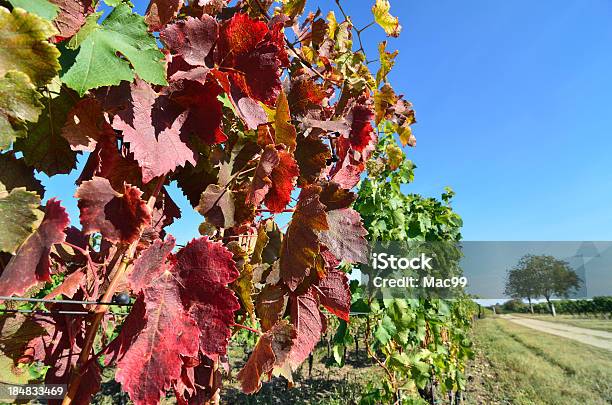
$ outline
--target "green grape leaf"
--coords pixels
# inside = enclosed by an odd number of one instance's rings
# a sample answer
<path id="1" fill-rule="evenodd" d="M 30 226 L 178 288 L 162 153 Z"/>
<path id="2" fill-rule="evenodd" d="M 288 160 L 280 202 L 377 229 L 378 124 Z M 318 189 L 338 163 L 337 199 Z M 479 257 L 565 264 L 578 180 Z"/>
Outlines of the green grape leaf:
<path id="1" fill-rule="evenodd" d="M 27 191 L 23 188 L 17 188 L 8 193 L 4 185 L 0 182 L 0 251 L 6 252 L 14 254 L 19 247 L 36 229 L 38 224 L 42 218 L 42 212 L 38 210 L 40 203 L 40 198 L 36 193 Z"/>
<path id="2" fill-rule="evenodd" d="M 162 85 L 166 85 L 164 57 L 157 45 L 155 38 L 149 34 L 143 17 L 133 13 L 129 6 L 125 4 L 119 4 L 99 26 L 95 27 L 87 26 L 89 33 L 79 46 L 79 51 L 74 63 L 62 77 L 62 81 L 81 95 L 91 89 L 111 85 L 117 85 L 123 80 L 132 82 L 136 74 L 142 79 L 150 83 Z"/>
<path id="3" fill-rule="evenodd" d="M 78 49 L 83 41 L 93 32 L 98 28 L 98 19 L 102 16 L 103 12 L 98 12 L 90 14 L 86 18 L 85 23 L 80 29 L 70 40 L 67 45 L 67 48 L 74 50 Z"/>
<path id="4" fill-rule="evenodd" d="M 56 47 L 46 40 L 58 33 L 50 22 L 43 19 L 20 8 L 15 8 L 11 13 L 5 7 L 0 7 L 0 75 L 4 75 L 10 70 L 17 70 L 26 73 L 35 85 L 43 85 L 49 82 L 57 73 L 60 67 L 58 60 L 60 54 Z"/>
<path id="5" fill-rule="evenodd" d="M 9 3 L 14 7 L 19 7 L 31 13 L 38 15 L 46 20 L 51 21 L 58 15 L 59 9 L 55 4 L 53 4 L 47 0 L 9 0 Z"/>
<path id="6" fill-rule="evenodd" d="M 9 148 L 16 138 L 26 136 L 26 122 L 36 122 L 43 108 L 43 106 L 40 101 L 41 96 L 25 73 L 17 71 L 9 71 L 0 81 L 0 151 Z"/>
<path id="7" fill-rule="evenodd" d="M 389 12 L 390 8 L 390 2 L 387 0 L 376 0 L 375 4 L 372 8 L 372 13 L 374 14 L 375 22 L 384 29 L 385 33 L 389 36 L 398 37 L 402 28 L 397 17 L 392 16 Z"/>

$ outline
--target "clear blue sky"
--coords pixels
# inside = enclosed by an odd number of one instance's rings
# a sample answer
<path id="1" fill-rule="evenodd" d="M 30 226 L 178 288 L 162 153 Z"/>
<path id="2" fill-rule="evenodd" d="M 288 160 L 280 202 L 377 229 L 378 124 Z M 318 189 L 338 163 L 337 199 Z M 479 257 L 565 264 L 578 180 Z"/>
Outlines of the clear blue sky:
<path id="1" fill-rule="evenodd" d="M 404 29 L 399 39 L 390 39 L 388 48 L 401 50 L 390 78 L 395 88 L 414 104 L 418 122 L 413 128 L 419 145 L 407 152 L 418 167 L 415 181 L 404 190 L 437 197 L 448 184 L 458 193 L 453 207 L 464 217 L 464 238 L 468 240 L 612 240 L 612 2 L 605 0 L 518 0 L 510 2 L 482 0 L 454 1 L 392 0 L 392 13 L 399 16 Z M 187 217 L 170 229 L 183 242 L 196 235 L 198 218 L 178 192 L 174 192 Z M 371 22 L 370 8 L 374 0 L 345 0 L 343 4 L 357 27 Z M 74 190 L 69 182 L 75 175 L 51 181 L 47 196 L 60 195 L 77 221 L 76 203 L 67 201 Z M 375 58 L 377 42 L 386 38 L 376 26 L 364 32 L 365 48 Z M 307 8 L 335 9 L 334 0 L 308 0 Z M 144 11 L 147 1 L 136 0 L 137 10 Z"/>

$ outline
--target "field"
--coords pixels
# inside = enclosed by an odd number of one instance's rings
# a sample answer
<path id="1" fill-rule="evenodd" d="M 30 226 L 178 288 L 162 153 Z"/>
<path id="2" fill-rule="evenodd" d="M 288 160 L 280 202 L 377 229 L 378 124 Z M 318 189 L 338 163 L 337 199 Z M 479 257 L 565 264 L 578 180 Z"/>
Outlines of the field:
<path id="1" fill-rule="evenodd" d="M 471 383 L 465 402 L 472 404 L 488 403 L 503 404 L 608 404 L 612 402 L 612 352 L 594 347 L 571 340 L 547 334 L 514 324 L 499 318 L 488 318 L 477 322 L 474 329 L 474 337 L 477 355 L 468 372 Z"/>

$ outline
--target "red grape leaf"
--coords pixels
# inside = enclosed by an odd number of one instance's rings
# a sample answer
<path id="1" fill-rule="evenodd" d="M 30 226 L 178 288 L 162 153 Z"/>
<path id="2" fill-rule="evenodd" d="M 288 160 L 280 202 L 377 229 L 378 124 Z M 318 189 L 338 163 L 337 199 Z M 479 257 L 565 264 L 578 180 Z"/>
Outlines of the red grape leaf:
<path id="1" fill-rule="evenodd" d="M 288 101 L 291 111 L 296 115 L 301 116 L 305 115 L 310 110 L 321 110 L 323 109 L 322 105 L 324 100 L 328 96 L 322 86 L 314 81 L 312 77 L 302 76 L 292 80 L 290 91 L 288 95 Z"/>
<path id="2" fill-rule="evenodd" d="M 201 331 L 200 350 L 205 354 L 213 358 L 218 355 L 225 355 L 231 332 L 230 328 L 234 321 L 234 312 L 240 308 L 240 304 L 234 294 L 227 286 L 239 277 L 239 273 L 234 261 L 232 253 L 219 242 L 211 242 L 205 237 L 193 240 L 176 254 L 176 273 L 182 285 L 186 286 L 182 293 L 183 301 L 193 319 L 195 319 Z"/>
<path id="3" fill-rule="evenodd" d="M 104 352 L 105 356 L 105 365 L 108 365 L 122 359 L 130 348 L 132 344 L 142 330 L 144 329 L 146 321 L 145 316 L 145 306 L 143 294 L 140 294 L 136 300 L 122 326 L 119 334 L 109 345 Z"/>
<path id="4" fill-rule="evenodd" d="M 369 256 L 368 243 L 365 238 L 368 233 L 363 226 L 360 214 L 352 208 L 344 208 L 327 212 L 328 230 L 320 231 L 318 234 L 320 242 L 328 248 L 334 256 L 348 263 L 367 263 Z"/>
<path id="5" fill-rule="evenodd" d="M 114 137 L 114 133 L 112 127 L 106 121 L 104 117 L 100 102 L 96 99 L 88 98 L 80 101 L 71 109 L 67 116 L 67 120 L 61 132 L 62 136 L 68 141 L 72 150 L 93 152 L 98 141 L 101 137 Z"/>
<path id="6" fill-rule="evenodd" d="M 374 113 L 370 107 L 362 104 L 356 104 L 349 114 L 348 120 L 351 124 L 351 131 L 349 135 L 350 147 L 357 152 L 361 152 L 368 146 L 376 141 L 376 135 L 370 121 L 374 120 Z"/>
<path id="7" fill-rule="evenodd" d="M 178 55 L 188 64 L 194 66 L 206 66 L 206 59 L 215 44 L 218 34 L 218 25 L 214 18 L 204 14 L 200 19 L 189 17 L 166 27 L 159 35 L 162 40 L 173 53 Z"/>
<path id="8" fill-rule="evenodd" d="M 222 25 L 220 30 L 216 58 L 219 65 L 226 68 L 231 68 L 237 71 L 229 74 L 230 82 L 239 88 L 247 95 L 270 106 L 274 106 L 281 89 L 280 74 L 281 66 L 288 66 L 288 59 L 284 47 L 284 37 L 281 24 L 277 24 L 271 29 L 263 22 L 252 19 L 246 14 L 237 13 Z"/>
<path id="9" fill-rule="evenodd" d="M 158 239 L 141 254 L 134 262 L 133 268 L 128 277 L 129 285 L 133 292 L 138 293 L 150 285 L 152 281 L 160 276 L 165 269 L 166 260 L 174 248 L 175 244 L 175 239 L 170 235 L 163 241 Z"/>
<path id="10" fill-rule="evenodd" d="M 278 213 L 282 212 L 291 200 L 291 193 L 295 187 L 299 171 L 297 163 L 291 154 L 283 150 L 278 151 L 279 163 L 272 171 L 270 178 L 272 182 L 271 187 L 264 200 L 265 204 L 272 213 Z"/>
<path id="11" fill-rule="evenodd" d="M 329 146 L 325 144 L 323 140 L 317 136 L 311 134 L 306 137 L 298 137 L 297 146 L 295 152 L 295 157 L 299 167 L 300 176 L 297 183 L 301 186 L 309 184 L 315 183 L 321 175 L 323 169 L 327 166 L 327 162 L 332 156 Z"/>
<path id="12" fill-rule="evenodd" d="M 256 303 L 256 311 L 261 324 L 262 330 L 266 331 L 272 328 L 282 317 L 284 313 L 286 304 L 285 300 L 287 292 L 286 289 L 278 285 L 266 285 L 257 296 Z"/>
<path id="13" fill-rule="evenodd" d="M 311 287 L 305 294 L 299 295 L 293 295 L 290 297 L 291 307 L 291 323 L 295 326 L 297 333 L 297 337 L 296 342 L 289 355 L 289 362 L 294 370 L 307 358 L 314 349 L 321 338 L 321 334 L 324 327 L 324 318 L 319 309 L 319 299 Z"/>
<path id="14" fill-rule="evenodd" d="M 290 289 L 294 291 L 314 266 L 315 259 L 319 253 L 319 239 L 316 232 L 329 229 L 325 207 L 319 200 L 319 194 L 322 189 L 318 186 L 307 186 L 301 191 L 295 211 L 281 246 L 280 265 L 280 276 Z"/>
<path id="15" fill-rule="evenodd" d="M 86 274 L 84 271 L 78 270 L 73 273 L 65 277 L 63 281 L 59 286 L 55 288 L 48 294 L 43 298 L 48 299 L 52 299 L 60 295 L 72 299 L 85 280 Z"/>
<path id="16" fill-rule="evenodd" d="M 188 112 L 186 111 L 177 116 L 167 127 L 157 131 L 152 120 L 153 107 L 158 96 L 148 83 L 138 79 L 131 86 L 132 91 L 131 95 L 132 105 L 126 110 L 115 116 L 113 122 L 113 128 L 123 131 L 124 140 L 130 144 L 129 148 L 142 169 L 143 183 L 148 183 L 154 178 L 168 173 L 175 170 L 179 166 L 184 166 L 186 162 L 196 165 L 194 154 L 180 138 L 180 131 L 187 118 Z"/>
<path id="17" fill-rule="evenodd" d="M 318 287 L 320 302 L 326 309 L 340 318 L 348 322 L 351 302 L 351 295 L 347 275 L 342 270 L 332 269 L 327 272 L 325 277 L 318 282 Z"/>
<path id="18" fill-rule="evenodd" d="M 334 168 L 331 180 L 336 183 L 341 187 L 345 189 L 350 189 L 354 187 L 358 184 L 361 179 L 361 175 L 364 170 L 365 166 L 361 163 L 352 163 L 350 157 L 347 156 L 343 161 L 339 162 L 341 164 Z"/>
<path id="19" fill-rule="evenodd" d="M 75 197 L 79 199 L 78 204 L 80 211 L 80 220 L 85 234 L 100 232 L 104 238 L 112 242 L 131 243 L 138 240 L 143 230 L 151 222 L 151 213 L 145 202 L 141 198 L 142 193 L 138 188 L 125 184 L 123 194 L 116 192 L 112 187 L 108 179 L 95 176 L 92 180 L 83 182 L 77 190 Z"/>
<path id="20" fill-rule="evenodd" d="M 52 3 L 59 7 L 59 14 L 54 18 L 53 23 L 59 32 L 59 34 L 56 40 L 62 40 L 71 37 L 78 32 L 81 26 L 85 24 L 88 15 L 94 12 L 94 9 L 90 0 L 48 0 Z"/>
<path id="21" fill-rule="evenodd" d="M 217 392 L 221 387 L 221 370 L 217 368 L 216 370 L 213 369 L 214 363 L 211 359 L 205 356 L 201 355 L 198 364 L 194 367 L 190 364 L 185 364 L 183 368 L 182 378 L 176 382 L 175 393 L 178 405 L 194 405 L 207 404 L 209 400 L 213 398 Z"/>
<path id="22" fill-rule="evenodd" d="M 270 178 L 272 171 L 279 165 L 280 161 L 279 154 L 274 145 L 270 144 L 265 147 L 262 153 L 250 187 L 247 196 L 246 202 L 257 207 L 263 202 L 272 185 L 272 181 Z"/>
<path id="23" fill-rule="evenodd" d="M 203 86 L 201 83 L 192 81 L 182 81 L 180 84 L 176 83 L 172 92 L 170 95 L 170 99 L 189 112 L 189 113 L 180 132 L 185 136 L 196 134 L 205 144 L 212 145 L 226 141 L 227 137 L 222 131 L 220 126 L 223 118 L 222 111 L 222 104 L 217 97 L 224 91 L 219 85 L 213 81 L 207 81 Z"/>
<path id="24" fill-rule="evenodd" d="M 199 337 L 200 333 L 196 324 L 183 309 L 179 290 L 180 286 L 175 276 L 170 271 L 166 271 L 148 287 L 143 292 L 146 309 L 146 325 L 134 339 L 129 349 L 117 364 L 116 380 L 121 383 L 124 390 L 128 393 L 135 404 L 157 404 L 162 396 L 181 375 L 181 356 L 193 357 L 197 356 Z"/>
<path id="25" fill-rule="evenodd" d="M 178 13 L 183 4 L 183 0 L 151 0 L 147 9 L 145 20 L 151 31 L 158 31 L 174 18 Z"/>
<path id="26" fill-rule="evenodd" d="M 236 297 L 232 291 L 224 287 L 212 285 L 207 288 L 208 295 L 192 305 L 189 311 L 189 315 L 196 322 L 201 334 L 199 342 L 200 351 L 213 359 L 217 359 L 219 355 L 226 355 L 231 333 L 230 327 L 234 324 L 234 312 L 240 309 L 240 305 Z"/>
<path id="27" fill-rule="evenodd" d="M 65 235 L 64 230 L 70 223 L 68 215 L 58 201 L 52 198 L 47 203 L 43 220 L 38 228 L 21 246 L 0 275 L 0 296 L 11 296 L 15 294 L 20 295 L 39 281 L 51 281 L 50 274 L 50 250 L 53 245 L 65 241 Z"/>
<path id="28" fill-rule="evenodd" d="M 271 373 L 275 367 L 282 367 L 295 343 L 296 337 L 296 330 L 286 320 L 278 323 L 271 329 L 260 337 L 249 358 L 244 366 L 237 375 L 237 379 L 241 382 L 241 386 L 244 393 L 251 394 L 257 392 L 261 387 L 261 377 L 266 374 Z"/>
<path id="29" fill-rule="evenodd" d="M 261 105 L 255 100 L 251 98 L 240 88 L 235 85 L 232 86 L 229 74 L 216 69 L 211 69 L 210 74 L 222 88 L 228 97 L 237 114 L 243 121 L 247 127 L 247 129 L 257 129 L 259 125 L 266 124 L 268 121 L 268 115 Z"/>

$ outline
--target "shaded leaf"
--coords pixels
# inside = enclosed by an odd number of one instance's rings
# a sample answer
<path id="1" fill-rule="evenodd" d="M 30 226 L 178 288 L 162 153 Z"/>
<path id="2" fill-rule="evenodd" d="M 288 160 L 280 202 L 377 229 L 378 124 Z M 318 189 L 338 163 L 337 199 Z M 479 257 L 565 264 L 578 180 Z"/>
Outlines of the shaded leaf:
<path id="1" fill-rule="evenodd" d="M 228 228 L 233 226 L 235 222 L 235 203 L 231 191 L 227 187 L 223 187 L 216 184 L 210 184 L 202 194 L 198 205 L 195 209 L 201 214 L 206 217 L 209 222 L 218 227 L 224 228 Z"/>
<path id="2" fill-rule="evenodd" d="M 237 375 L 237 379 L 240 381 L 243 392 L 249 394 L 257 392 L 261 386 L 261 377 L 266 374 L 271 373 L 274 367 L 282 367 L 286 361 L 291 350 L 295 343 L 296 336 L 296 332 L 293 326 L 286 321 L 282 321 L 277 324 L 271 329 L 260 337 L 249 358 L 244 366 Z"/>
<path id="3" fill-rule="evenodd" d="M 91 180 L 83 182 L 74 196 L 79 199 L 78 204 L 80 211 L 80 220 L 85 234 L 100 232 L 104 238 L 114 243 L 119 242 L 129 244 L 139 239 L 143 230 L 151 221 L 151 213 L 145 202 L 141 198 L 142 192 L 137 188 L 124 183 L 123 193 L 119 193 L 113 189 L 107 178 L 95 177 Z"/>
<path id="4" fill-rule="evenodd" d="M 158 31 L 171 21 L 178 13 L 178 12 L 183 5 L 183 0 L 151 0 L 146 11 L 145 20 L 151 31 Z"/>
<path id="5" fill-rule="evenodd" d="M 15 188 L 24 187 L 29 191 L 35 192 L 40 198 L 44 197 L 45 189 L 40 181 L 34 177 L 34 169 L 31 167 L 26 165 L 22 157 L 17 159 L 12 151 L 6 153 L 0 154 L 0 182 L 6 187 L 6 191 L 9 192 Z"/>
<path id="6" fill-rule="evenodd" d="M 247 196 L 246 202 L 257 207 L 263 202 L 270 189 L 272 186 L 272 180 L 270 177 L 274 169 L 279 165 L 280 161 L 279 154 L 274 145 L 271 144 L 266 146 L 261 154 L 258 165 L 255 171 Z"/>
<path id="7" fill-rule="evenodd" d="M 36 169 L 43 172 L 49 176 L 69 173 L 76 165 L 77 153 L 71 149 L 69 143 L 60 135 L 68 113 L 73 106 L 76 98 L 76 94 L 63 88 L 59 95 L 52 97 L 48 95 L 43 101 L 45 108 L 36 123 L 28 126 L 29 131 L 27 137 L 17 139 L 14 145 L 15 150 L 23 153 L 25 162 Z"/>
<path id="8" fill-rule="evenodd" d="M 295 151 L 295 157 L 299 167 L 300 176 L 297 183 L 302 186 L 316 182 L 327 165 L 327 161 L 332 157 L 331 151 L 328 145 L 319 137 L 313 134 L 308 135 L 310 136 L 298 138 L 297 147 Z"/>
<path id="9" fill-rule="evenodd" d="M 280 274 L 282 279 L 293 292 L 309 273 L 319 252 L 319 239 L 316 232 L 329 229 L 325 207 L 319 200 L 320 186 L 307 186 L 301 191 L 296 208 L 281 246 L 280 265 Z"/>
<path id="10" fill-rule="evenodd" d="M 0 275 L 0 295 L 4 296 L 19 295 L 40 281 L 51 281 L 49 272 L 50 262 L 49 254 L 52 246 L 65 241 L 64 229 L 69 225 L 69 218 L 65 210 L 56 199 L 51 199 L 47 203 L 43 220 L 38 228 L 21 246 Z"/>
<path id="11" fill-rule="evenodd" d="M 283 316 L 285 309 L 287 293 L 286 289 L 281 286 L 275 285 L 266 285 L 257 296 L 256 301 L 256 311 L 263 331 L 270 330 Z"/>
<path id="12" fill-rule="evenodd" d="M 94 151 L 96 144 L 101 137 L 113 137 L 114 133 L 112 128 L 105 119 L 99 100 L 88 98 L 79 101 L 70 111 L 67 116 L 66 122 L 61 131 L 62 136 L 68 141 L 72 150 L 77 151 Z"/>
<path id="13" fill-rule="evenodd" d="M 218 34 L 218 25 L 213 17 L 205 15 L 200 19 L 189 17 L 168 26 L 160 33 L 160 37 L 167 46 L 174 54 L 178 55 L 187 63 L 193 66 L 206 66 L 206 59 L 215 44 Z"/>
<path id="14" fill-rule="evenodd" d="M 343 208 L 347 208 L 356 200 L 357 196 L 356 194 L 339 186 L 337 183 L 329 182 L 323 186 L 320 196 L 320 200 L 326 207 L 328 211 L 341 209 Z"/>
<path id="15" fill-rule="evenodd" d="M 8 71 L 0 81 L 0 150 L 8 149 L 17 137 L 25 137 L 27 132 L 26 122 L 36 122 L 40 114 L 44 107 L 40 101 L 41 96 L 26 74 L 18 71 Z"/>

